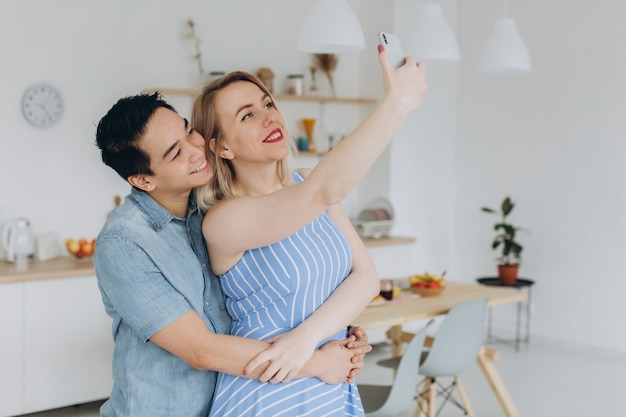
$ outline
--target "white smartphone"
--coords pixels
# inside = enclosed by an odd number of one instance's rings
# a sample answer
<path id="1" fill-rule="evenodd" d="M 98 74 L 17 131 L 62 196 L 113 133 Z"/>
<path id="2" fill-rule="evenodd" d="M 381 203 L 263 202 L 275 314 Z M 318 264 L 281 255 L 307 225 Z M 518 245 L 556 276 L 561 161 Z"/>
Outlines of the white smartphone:
<path id="1" fill-rule="evenodd" d="M 386 32 L 379 32 L 378 35 L 379 42 L 387 51 L 389 56 L 390 62 L 395 68 L 402 66 L 405 62 L 405 56 L 401 45 L 399 40 L 397 36 Z"/>

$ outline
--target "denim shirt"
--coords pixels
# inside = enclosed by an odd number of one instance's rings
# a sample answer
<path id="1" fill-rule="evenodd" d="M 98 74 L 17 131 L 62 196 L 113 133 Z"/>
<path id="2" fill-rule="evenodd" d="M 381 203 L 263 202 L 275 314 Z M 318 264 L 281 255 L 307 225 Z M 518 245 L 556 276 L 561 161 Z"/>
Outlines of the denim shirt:
<path id="1" fill-rule="evenodd" d="M 113 389 L 110 397 L 100 409 L 103 417 L 151 416 L 184 417 L 198 416 L 207 417 L 218 377 L 216 372 L 196 370 L 179 358 L 149 341 L 151 336 L 191 310 L 195 310 L 203 319 L 210 330 L 217 333 L 228 334 L 231 319 L 225 308 L 218 280 L 210 271 L 208 256 L 201 230 L 201 219 L 192 193 L 187 218 L 175 217 L 144 192 L 133 188 L 121 206 L 115 208 L 97 238 L 94 262 L 98 285 L 107 314 L 113 319 L 112 332 L 115 343 L 113 359 Z"/>

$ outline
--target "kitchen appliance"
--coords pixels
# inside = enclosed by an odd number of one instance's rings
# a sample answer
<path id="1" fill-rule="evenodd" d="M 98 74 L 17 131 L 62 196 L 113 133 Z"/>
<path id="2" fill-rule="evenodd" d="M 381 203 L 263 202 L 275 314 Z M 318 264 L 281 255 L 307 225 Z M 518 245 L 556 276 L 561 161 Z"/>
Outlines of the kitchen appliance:
<path id="1" fill-rule="evenodd" d="M 18 264 L 25 264 L 33 261 L 35 256 L 35 242 L 29 221 L 24 218 L 19 218 L 5 223 L 2 233 L 2 244 L 5 254 L 6 261 Z"/>

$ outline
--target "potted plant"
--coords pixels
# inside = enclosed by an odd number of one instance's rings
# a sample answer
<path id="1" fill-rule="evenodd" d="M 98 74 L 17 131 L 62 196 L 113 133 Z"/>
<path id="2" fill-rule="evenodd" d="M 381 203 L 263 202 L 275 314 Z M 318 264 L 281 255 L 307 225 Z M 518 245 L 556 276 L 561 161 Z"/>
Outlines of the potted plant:
<path id="1" fill-rule="evenodd" d="M 507 222 L 507 216 L 509 216 L 515 205 L 508 196 L 502 202 L 499 211 L 486 207 L 480 208 L 484 212 L 495 214 L 500 216 L 501 220 L 494 225 L 494 230 L 496 231 L 496 235 L 491 245 L 493 250 L 501 249 L 501 254 L 498 258 L 498 275 L 501 282 L 505 285 L 513 285 L 516 283 L 521 257 L 520 257 L 523 247 L 516 240 L 516 232 L 522 229 Z"/>

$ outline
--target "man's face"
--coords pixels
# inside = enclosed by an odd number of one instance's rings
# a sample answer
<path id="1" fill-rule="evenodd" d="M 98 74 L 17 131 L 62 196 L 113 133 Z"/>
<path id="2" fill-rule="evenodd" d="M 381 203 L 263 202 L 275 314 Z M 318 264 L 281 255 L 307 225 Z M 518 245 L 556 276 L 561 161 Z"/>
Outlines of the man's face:
<path id="1" fill-rule="evenodd" d="M 159 195 L 172 195 L 188 193 L 195 187 L 208 183 L 213 174 L 205 154 L 205 142 L 202 136 L 191 128 L 188 122 L 176 113 L 166 108 L 158 108 L 149 121 L 139 146 L 150 155 L 150 166 L 154 174 L 144 178 L 150 183 L 146 190 Z"/>

